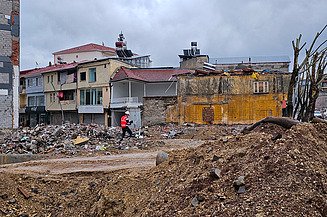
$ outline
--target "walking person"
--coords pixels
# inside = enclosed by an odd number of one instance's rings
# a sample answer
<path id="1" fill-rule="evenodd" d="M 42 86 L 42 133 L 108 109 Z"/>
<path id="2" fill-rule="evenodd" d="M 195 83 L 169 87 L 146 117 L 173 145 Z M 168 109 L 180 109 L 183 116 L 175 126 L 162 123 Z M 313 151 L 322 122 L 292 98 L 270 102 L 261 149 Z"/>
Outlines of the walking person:
<path id="1" fill-rule="evenodd" d="M 121 118 L 121 120 L 122 136 L 120 141 L 122 141 L 125 136 L 126 132 L 128 133 L 131 138 L 133 135 L 133 134 L 129 127 L 127 126 L 129 125 L 134 122 L 129 120 L 129 115 L 130 115 L 129 111 L 125 111 L 125 116 L 124 114 Z"/>

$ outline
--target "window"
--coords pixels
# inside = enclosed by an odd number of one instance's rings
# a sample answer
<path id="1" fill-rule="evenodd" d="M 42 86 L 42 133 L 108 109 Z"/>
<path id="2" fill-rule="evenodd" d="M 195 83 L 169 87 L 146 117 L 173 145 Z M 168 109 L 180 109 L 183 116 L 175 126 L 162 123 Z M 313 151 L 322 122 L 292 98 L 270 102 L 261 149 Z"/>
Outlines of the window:
<path id="1" fill-rule="evenodd" d="M 29 87 L 33 86 L 32 85 L 32 83 L 31 79 L 27 79 L 28 88 Z"/>
<path id="2" fill-rule="evenodd" d="M 89 82 L 95 82 L 96 80 L 96 68 L 90 68 L 89 71 Z"/>
<path id="3" fill-rule="evenodd" d="M 28 99 L 28 105 L 29 107 L 36 106 L 36 97 L 34 96 L 29 96 Z"/>
<path id="4" fill-rule="evenodd" d="M 50 83 L 50 76 L 48 74 L 47 79 L 47 83 Z"/>
<path id="5" fill-rule="evenodd" d="M 38 86 L 39 86 L 39 78 L 35 78 L 35 85 Z"/>
<path id="6" fill-rule="evenodd" d="M 50 93 L 50 101 L 51 103 L 56 102 L 56 93 Z"/>
<path id="7" fill-rule="evenodd" d="M 259 82 L 254 82 L 253 85 L 253 92 L 256 93 L 269 93 L 269 82 L 267 81 L 257 81 Z"/>
<path id="8" fill-rule="evenodd" d="M 36 96 L 36 100 L 37 106 L 44 106 L 44 96 Z"/>
<path id="9" fill-rule="evenodd" d="M 61 81 L 61 72 L 57 72 L 57 79 L 59 85 Z"/>
<path id="10" fill-rule="evenodd" d="M 62 98 L 61 96 L 60 100 L 74 100 L 75 98 L 75 91 L 73 90 L 65 90 L 67 91 L 62 91 Z"/>
<path id="11" fill-rule="evenodd" d="M 93 89 L 88 89 L 80 90 L 80 104 L 83 105 L 101 105 L 102 103 L 102 89 L 100 88 L 95 88 Z"/>
<path id="12" fill-rule="evenodd" d="M 81 72 L 80 75 L 80 81 L 85 81 L 86 79 L 86 72 Z"/>

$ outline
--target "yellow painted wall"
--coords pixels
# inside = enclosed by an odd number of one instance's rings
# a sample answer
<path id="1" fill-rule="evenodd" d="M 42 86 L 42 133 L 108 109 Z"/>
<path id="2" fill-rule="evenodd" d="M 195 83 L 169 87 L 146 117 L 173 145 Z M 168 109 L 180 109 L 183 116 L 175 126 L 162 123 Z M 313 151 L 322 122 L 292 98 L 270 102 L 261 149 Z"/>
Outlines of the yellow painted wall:
<path id="1" fill-rule="evenodd" d="M 203 108 L 210 107 L 214 110 L 214 119 L 213 124 L 250 124 L 268 116 L 275 116 L 279 117 L 282 113 L 281 102 L 287 96 L 287 88 L 289 81 L 289 75 L 273 74 L 261 75 L 256 80 L 250 76 L 214 76 L 192 77 L 181 76 L 178 78 L 179 86 L 177 113 L 177 121 L 181 124 L 186 122 L 190 122 L 200 124 L 209 124 L 203 120 Z M 253 94 L 253 81 L 269 81 L 269 93 Z M 224 91 L 221 87 L 222 83 L 229 79 L 229 87 Z M 172 117 L 175 111 L 169 111 L 166 117 Z"/>
<path id="2" fill-rule="evenodd" d="M 21 94 L 19 95 L 20 97 L 20 108 L 25 108 L 27 105 L 27 99 L 26 94 Z"/>

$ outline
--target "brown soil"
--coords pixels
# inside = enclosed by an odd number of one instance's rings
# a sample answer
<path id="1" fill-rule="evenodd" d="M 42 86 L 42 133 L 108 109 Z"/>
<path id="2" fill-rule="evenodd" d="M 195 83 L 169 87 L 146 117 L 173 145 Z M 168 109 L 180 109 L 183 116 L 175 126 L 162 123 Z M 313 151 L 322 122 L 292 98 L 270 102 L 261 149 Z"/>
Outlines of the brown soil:
<path id="1" fill-rule="evenodd" d="M 130 149 L 128 155 L 115 155 L 84 159 L 54 160 L 48 164 L 42 161 L 0 167 L 0 212 L 5 216 L 258 216 L 327 216 L 327 176 L 326 172 L 327 162 L 327 124 L 298 124 L 287 131 L 269 123 L 258 127 L 250 133 L 245 135 L 236 134 L 232 129 L 221 126 L 192 128 L 192 133 L 179 135 L 179 144 L 174 146 L 172 141 L 166 148 L 169 154 L 169 159 L 156 167 L 154 157 L 158 146 L 148 150 L 139 150 L 135 154 Z M 244 176 L 244 193 L 237 193 L 238 187 L 233 184 L 240 176 Z M 221 170 L 219 177 L 211 175 L 212 168 Z M 188 135 L 194 136 L 191 140 L 184 140 Z M 209 139 L 204 144 L 202 139 Z M 171 150 L 179 147 L 184 149 Z"/>

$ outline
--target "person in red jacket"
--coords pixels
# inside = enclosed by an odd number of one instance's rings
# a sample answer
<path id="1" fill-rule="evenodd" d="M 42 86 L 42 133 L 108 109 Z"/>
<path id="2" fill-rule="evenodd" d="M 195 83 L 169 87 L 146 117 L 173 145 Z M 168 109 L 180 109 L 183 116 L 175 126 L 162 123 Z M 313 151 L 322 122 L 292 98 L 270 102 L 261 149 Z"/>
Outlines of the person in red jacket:
<path id="1" fill-rule="evenodd" d="M 133 134 L 129 127 L 127 126 L 129 125 L 134 122 L 129 120 L 129 116 L 130 114 L 128 110 L 127 112 L 126 110 L 125 115 L 124 114 L 121 118 L 121 120 L 122 136 L 120 141 L 122 141 L 125 136 L 126 132 L 128 133 L 131 138 L 133 135 Z"/>

